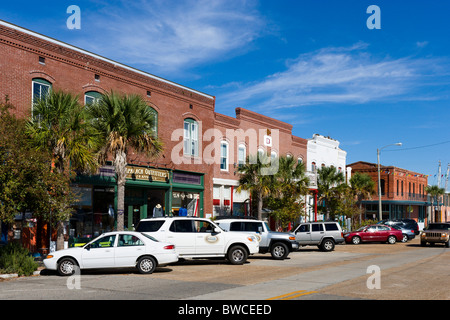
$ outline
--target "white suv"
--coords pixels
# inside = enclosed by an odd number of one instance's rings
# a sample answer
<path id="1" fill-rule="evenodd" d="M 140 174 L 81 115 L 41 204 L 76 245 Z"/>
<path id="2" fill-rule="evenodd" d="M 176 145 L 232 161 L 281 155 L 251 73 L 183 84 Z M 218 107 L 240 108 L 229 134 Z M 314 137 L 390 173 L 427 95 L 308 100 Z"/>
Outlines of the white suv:
<path id="1" fill-rule="evenodd" d="M 245 263 L 249 255 L 258 253 L 259 249 L 259 245 L 255 235 L 236 232 L 226 232 L 208 219 L 192 217 L 162 217 L 156 218 L 142 219 L 135 230 L 150 235 L 160 241 L 171 243 L 175 245 L 175 249 L 181 259 L 202 258 L 225 257 L 233 264 L 241 264 Z"/>

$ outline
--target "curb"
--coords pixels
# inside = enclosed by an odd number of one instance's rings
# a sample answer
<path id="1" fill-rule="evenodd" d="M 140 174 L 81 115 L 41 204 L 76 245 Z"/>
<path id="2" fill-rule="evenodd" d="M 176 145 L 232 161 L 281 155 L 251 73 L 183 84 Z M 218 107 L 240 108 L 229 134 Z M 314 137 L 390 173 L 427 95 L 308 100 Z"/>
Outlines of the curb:
<path id="1" fill-rule="evenodd" d="M 0 279 L 6 279 L 19 278 L 19 275 L 17 274 L 0 274 Z M 41 274 L 42 269 L 40 267 L 36 272 L 35 270 L 31 276 L 37 276 Z M 28 277 L 26 276 L 20 276 L 23 277 Z"/>

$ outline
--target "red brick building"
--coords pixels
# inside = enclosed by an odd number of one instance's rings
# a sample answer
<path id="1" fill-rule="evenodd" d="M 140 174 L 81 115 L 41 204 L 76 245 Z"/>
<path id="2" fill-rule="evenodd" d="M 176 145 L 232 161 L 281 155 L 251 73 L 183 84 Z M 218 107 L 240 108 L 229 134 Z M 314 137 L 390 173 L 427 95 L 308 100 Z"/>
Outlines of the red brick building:
<path id="1" fill-rule="evenodd" d="M 129 154 L 129 178 L 126 185 L 125 214 L 125 227 L 129 228 L 142 218 L 151 216 L 160 203 L 165 214 L 177 214 L 180 207 L 185 207 L 190 214 L 201 216 L 212 212 L 212 186 L 213 166 L 204 165 L 201 158 L 206 145 L 201 143 L 201 138 L 206 130 L 214 127 L 215 115 L 215 97 L 141 71 L 62 42 L 5 22 L 0 20 L 0 95 L 3 100 L 6 95 L 14 106 L 19 117 L 30 117 L 32 110 L 32 101 L 34 96 L 41 96 L 50 89 L 66 91 L 78 95 L 81 103 L 88 103 L 113 90 L 120 93 L 141 95 L 156 114 L 156 128 L 158 136 L 164 143 L 164 154 L 157 159 L 149 159 L 133 154 Z M 113 211 L 117 204 L 116 190 L 113 167 L 107 166 L 100 170 L 99 175 L 79 177 L 74 187 L 83 195 L 77 206 L 77 210 L 67 227 L 68 234 L 75 238 L 91 237 L 114 228 Z"/>
<path id="2" fill-rule="evenodd" d="M 306 163 L 307 149 L 307 140 L 292 135 L 292 125 L 242 108 L 235 108 L 235 118 L 216 113 L 214 127 L 217 131 L 220 147 L 220 153 L 214 166 L 213 189 L 213 197 L 214 215 L 246 215 L 248 211 L 249 196 L 248 192 L 237 193 L 235 189 L 238 185 L 239 176 L 236 172 L 239 165 L 245 163 L 246 156 L 252 156 L 262 152 L 274 159 L 281 156 L 289 155 L 301 162 Z"/>
<path id="3" fill-rule="evenodd" d="M 391 219 L 410 218 L 414 219 L 423 227 L 427 219 L 427 194 L 424 190 L 428 184 L 428 178 L 426 175 L 393 166 L 386 166 L 380 165 L 380 178 L 383 219 Z M 360 161 L 348 165 L 352 170 L 352 175 L 356 172 L 364 173 L 369 175 L 375 183 L 375 194 L 371 200 L 367 200 L 363 201 L 366 212 L 366 219 L 378 218 L 378 167 L 376 163 L 371 163 Z"/>
<path id="4" fill-rule="evenodd" d="M 85 104 L 97 101 L 103 94 L 113 91 L 121 93 L 141 95 L 156 114 L 155 128 L 158 136 L 164 143 L 164 153 L 157 159 L 149 159 L 133 153 L 128 155 L 128 177 L 125 190 L 125 228 L 132 228 L 140 219 L 151 216 L 160 208 L 165 215 L 177 214 L 180 208 L 186 208 L 189 215 L 208 216 L 219 214 L 242 213 L 249 197 L 246 193 L 236 194 L 234 189 L 237 185 L 238 178 L 235 172 L 238 165 L 244 161 L 247 155 L 264 152 L 273 157 L 288 155 L 306 163 L 307 140 L 292 135 L 292 125 L 240 108 L 236 108 L 236 118 L 215 113 L 215 97 L 150 74 L 51 38 L 0 20 L 0 99 L 8 98 L 19 117 L 31 117 L 34 97 L 41 97 L 50 90 L 61 90 L 78 95 L 80 103 Z M 82 241 L 114 228 L 117 204 L 117 190 L 113 165 L 106 165 L 94 176 L 78 176 L 73 188 L 82 195 L 74 214 L 67 225 L 68 238 Z M 33 243 L 35 227 L 33 218 L 17 222 L 28 228 L 23 229 L 22 239 L 29 237 L 29 243 Z M 47 229 L 41 225 L 35 246 L 29 249 L 49 248 Z M 210 138 L 215 135 L 217 140 Z"/>

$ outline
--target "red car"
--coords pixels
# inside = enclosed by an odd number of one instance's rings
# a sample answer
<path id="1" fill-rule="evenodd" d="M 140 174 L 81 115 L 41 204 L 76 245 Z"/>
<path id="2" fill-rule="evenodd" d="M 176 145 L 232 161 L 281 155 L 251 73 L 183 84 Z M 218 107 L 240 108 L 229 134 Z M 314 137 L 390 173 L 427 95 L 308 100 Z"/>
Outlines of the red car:
<path id="1" fill-rule="evenodd" d="M 350 232 L 344 234 L 344 236 L 346 243 L 359 244 L 362 242 L 387 242 L 394 245 L 398 241 L 402 241 L 403 235 L 401 230 L 398 230 L 389 226 L 377 224 L 378 225 L 371 225 L 363 227 L 355 231 Z"/>

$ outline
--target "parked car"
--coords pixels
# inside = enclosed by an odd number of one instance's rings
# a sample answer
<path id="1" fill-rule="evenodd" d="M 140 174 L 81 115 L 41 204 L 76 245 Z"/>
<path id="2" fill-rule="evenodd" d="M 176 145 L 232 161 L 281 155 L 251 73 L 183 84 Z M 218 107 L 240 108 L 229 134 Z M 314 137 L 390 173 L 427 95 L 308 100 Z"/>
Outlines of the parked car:
<path id="1" fill-rule="evenodd" d="M 390 225 L 398 223 L 402 223 L 409 229 L 414 230 L 415 235 L 418 235 L 420 232 L 418 223 L 413 219 L 408 219 L 404 218 L 406 219 L 392 219 L 382 220 L 377 224 Z"/>
<path id="2" fill-rule="evenodd" d="M 58 251 L 49 254 L 43 262 L 46 268 L 50 270 L 56 270 L 60 276 L 64 276 L 73 275 L 77 266 L 81 269 L 112 268 L 136 267 L 139 272 L 143 274 L 151 274 L 155 270 L 157 266 L 162 266 L 179 261 L 173 244 L 160 242 L 153 238 L 141 233 L 128 231 L 126 232 L 111 232 L 103 234 L 82 247 L 76 247 Z"/>
<path id="3" fill-rule="evenodd" d="M 161 241 L 168 242 L 174 244 L 179 257 L 185 259 L 204 258 L 225 257 L 233 264 L 241 264 L 245 263 L 249 255 L 258 253 L 259 249 L 259 244 L 255 236 L 249 233 L 233 232 L 227 232 L 221 228 L 209 219 L 193 217 L 165 217 L 142 219 L 137 226 L 136 230 L 151 236 Z"/>
<path id="4" fill-rule="evenodd" d="M 279 260 L 286 259 L 290 252 L 297 250 L 299 246 L 294 234 L 290 233 L 272 231 L 265 221 L 257 220 L 253 220 L 234 218 L 229 219 L 224 219 L 216 220 L 216 223 L 223 229 L 227 231 L 250 232 L 255 235 L 259 243 L 259 253 L 266 253 L 270 251 L 272 258 Z"/>
<path id="5" fill-rule="evenodd" d="M 406 242 L 411 240 L 415 238 L 415 230 L 410 228 L 408 228 L 406 224 L 402 222 L 397 222 L 389 225 L 389 226 L 402 231 L 403 235 L 403 237 L 402 242 Z"/>
<path id="6" fill-rule="evenodd" d="M 421 246 L 425 246 L 429 242 L 431 246 L 437 243 L 443 243 L 448 249 L 450 246 L 450 223 L 430 223 L 427 227 L 423 229 L 420 238 L 421 242 Z"/>
<path id="7" fill-rule="evenodd" d="M 398 241 L 402 241 L 403 237 L 402 231 L 386 225 L 375 224 L 377 225 L 371 225 L 359 228 L 358 230 L 350 232 L 344 234 L 344 236 L 346 243 L 359 244 L 362 242 L 387 242 L 390 244 L 394 244 Z"/>
<path id="8" fill-rule="evenodd" d="M 300 246 L 314 245 L 319 247 L 323 251 L 333 251 L 335 248 L 335 244 L 339 244 L 344 243 L 344 239 L 341 227 L 337 222 L 329 221 L 331 222 L 311 222 L 301 223 L 294 231 L 295 237 L 298 242 Z"/>

